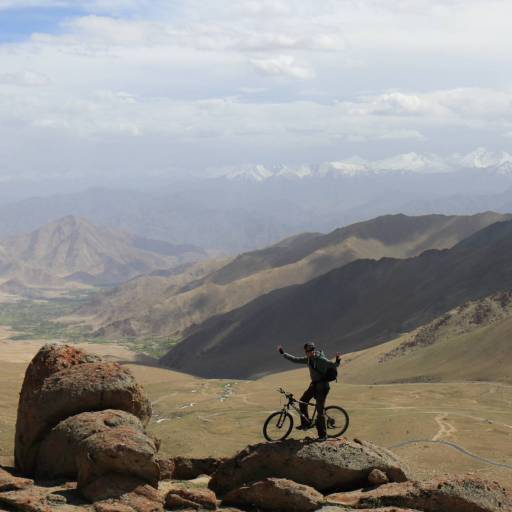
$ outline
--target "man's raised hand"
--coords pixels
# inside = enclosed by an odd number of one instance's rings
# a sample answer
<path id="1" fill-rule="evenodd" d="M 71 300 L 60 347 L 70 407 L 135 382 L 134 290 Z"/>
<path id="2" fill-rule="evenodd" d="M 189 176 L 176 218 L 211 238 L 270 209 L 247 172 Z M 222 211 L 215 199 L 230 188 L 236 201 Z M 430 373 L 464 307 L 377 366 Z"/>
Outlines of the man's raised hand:
<path id="1" fill-rule="evenodd" d="M 342 354 L 339 352 L 337 352 L 336 355 L 336 361 L 340 361 L 341 359 Z"/>
<path id="2" fill-rule="evenodd" d="M 282 346 L 280 344 L 279 346 L 278 344 L 277 349 L 280 354 L 284 354 L 284 350 Z"/>

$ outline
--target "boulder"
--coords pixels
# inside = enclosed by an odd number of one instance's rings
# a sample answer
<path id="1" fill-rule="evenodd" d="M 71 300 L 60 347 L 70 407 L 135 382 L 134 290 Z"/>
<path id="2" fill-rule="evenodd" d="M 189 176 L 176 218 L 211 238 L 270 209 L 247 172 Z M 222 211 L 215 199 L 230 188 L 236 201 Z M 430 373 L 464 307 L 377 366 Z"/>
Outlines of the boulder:
<path id="1" fill-rule="evenodd" d="M 286 479 L 272 478 L 268 478 L 258 482 L 240 487 L 229 492 L 224 498 L 222 504 L 247 507 L 279 512 L 311 512 L 321 507 L 324 502 L 324 496 L 316 490 L 311 487 L 294 482 Z"/>
<path id="2" fill-rule="evenodd" d="M 204 510 L 204 509 L 213 510 L 217 508 L 217 499 L 215 494 L 213 491 L 206 489 L 198 489 L 174 488 L 167 493 L 165 503 L 171 510 L 183 509 Z"/>
<path id="3" fill-rule="evenodd" d="M 35 470 L 38 477 L 47 478 L 67 477 L 72 478 L 77 478 L 77 469 L 76 460 L 83 442 L 92 435 L 110 430 L 123 425 L 127 425 L 144 434 L 144 428 L 139 418 L 129 413 L 118 410 L 107 409 L 103 411 L 87 412 L 72 416 L 62 421 L 54 428 L 42 442 L 38 450 Z"/>
<path id="4" fill-rule="evenodd" d="M 0 492 L 3 492 L 16 490 L 23 489 L 32 485 L 34 481 L 29 479 L 16 477 L 2 468 L 0 466 Z"/>
<path id="5" fill-rule="evenodd" d="M 375 468 L 382 470 L 392 482 L 402 482 L 408 480 L 408 470 L 392 452 L 369 443 L 341 438 L 318 442 L 310 439 L 300 440 L 288 440 L 249 446 L 234 457 L 221 464 L 213 475 L 209 487 L 221 496 L 245 484 L 273 477 L 287 479 L 313 487 L 319 491 L 348 490 L 366 486 L 370 472 Z"/>
<path id="6" fill-rule="evenodd" d="M 393 483 L 383 485 L 373 490 L 331 494 L 325 498 L 330 503 L 335 503 L 360 509 L 375 509 L 381 507 L 398 507 L 416 509 L 427 512 L 512 512 L 512 493 L 497 483 L 486 481 L 472 476 L 450 478 L 437 478 L 429 481 Z"/>
<path id="7" fill-rule="evenodd" d="M 55 344 L 46 344 L 41 348 L 31 361 L 26 370 L 19 401 L 16 428 L 15 453 L 16 466 L 22 471 L 26 471 L 25 458 L 25 437 L 30 428 L 34 411 L 33 406 L 35 397 L 48 377 L 60 371 L 80 364 L 100 362 L 100 358 L 69 345 Z"/>
<path id="8" fill-rule="evenodd" d="M 203 474 L 210 475 L 214 473 L 221 463 L 225 462 L 228 459 L 222 458 L 214 458 L 210 457 L 206 458 L 190 458 L 178 456 L 171 459 L 174 466 L 174 473 L 172 478 L 180 480 L 192 480 Z"/>
<path id="9" fill-rule="evenodd" d="M 82 489 L 82 493 L 87 499 L 93 503 L 97 511 L 106 512 L 130 512 L 134 511 L 139 512 L 164 512 L 164 496 L 153 487 L 149 485 L 139 478 L 116 474 L 105 474 L 89 484 Z"/>
<path id="10" fill-rule="evenodd" d="M 47 377 L 39 389 L 26 398 L 24 402 L 20 401 L 20 410 L 26 411 L 18 416 L 15 451 L 17 468 L 28 475 L 34 472 L 39 444 L 59 422 L 82 412 L 107 409 L 118 409 L 132 414 L 139 418 L 145 426 L 151 417 L 150 403 L 128 369 L 122 367 L 116 363 L 99 363 L 78 364 L 57 372 Z"/>
<path id="11" fill-rule="evenodd" d="M 83 441 L 76 459 L 78 474 L 78 486 L 81 490 L 105 474 L 115 473 L 121 475 L 129 475 L 137 478 L 157 488 L 160 477 L 160 469 L 156 461 L 157 446 L 154 439 L 148 436 L 138 428 L 131 425 L 119 425 L 117 427 L 94 434 Z"/>

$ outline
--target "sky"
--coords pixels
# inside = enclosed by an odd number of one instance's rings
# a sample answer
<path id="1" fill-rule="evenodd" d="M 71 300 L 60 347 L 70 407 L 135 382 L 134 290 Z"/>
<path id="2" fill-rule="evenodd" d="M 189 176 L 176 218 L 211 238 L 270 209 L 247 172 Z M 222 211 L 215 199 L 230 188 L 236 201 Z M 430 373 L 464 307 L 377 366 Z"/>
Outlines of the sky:
<path id="1" fill-rule="evenodd" d="M 268 165 L 342 160 L 356 155 L 366 159 L 384 159 L 400 153 L 464 154 L 482 145 L 495 152 L 512 150 L 512 2 L 505 0 L 244 0 L 233 2 L 215 0 L 0 0 L 0 184 L 22 180 L 83 179 L 96 183 L 129 177 L 182 176 L 201 173 L 207 168 L 257 163 Z"/>

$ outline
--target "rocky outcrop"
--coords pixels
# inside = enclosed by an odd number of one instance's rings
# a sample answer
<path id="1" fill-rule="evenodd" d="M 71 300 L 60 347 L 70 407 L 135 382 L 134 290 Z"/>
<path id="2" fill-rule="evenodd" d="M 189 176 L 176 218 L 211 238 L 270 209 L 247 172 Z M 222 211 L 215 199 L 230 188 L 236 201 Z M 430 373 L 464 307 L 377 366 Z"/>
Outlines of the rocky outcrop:
<path id="1" fill-rule="evenodd" d="M 251 484 L 243 486 L 228 493 L 223 500 L 223 504 L 245 507 L 255 507 L 265 510 L 279 512 L 312 512 L 319 509 L 325 502 L 324 496 L 314 488 L 297 483 L 286 479 L 270 478 Z"/>
<path id="2" fill-rule="evenodd" d="M 164 508 L 164 496 L 156 489 L 138 478 L 113 473 L 104 475 L 81 489 L 82 494 L 89 500 L 94 503 L 96 510 L 105 512 L 109 511 L 144 512 L 163 512 Z"/>
<path id="3" fill-rule="evenodd" d="M 147 435 L 144 428 L 152 415 L 149 401 L 129 371 L 116 363 L 107 362 L 69 346 L 53 344 L 43 347 L 28 367 L 21 394 L 16 429 L 15 461 L 18 471 L 46 479 L 65 477 L 78 479 L 78 489 L 98 507 L 104 510 L 126 510 L 142 512 L 163 510 L 164 497 L 157 490 L 160 474 L 157 456 L 159 442 Z M 47 498 L 34 499 L 44 511 Z M 28 498 L 35 487 L 25 488 Z M 24 499 L 18 492 L 18 498 Z"/>
<path id="4" fill-rule="evenodd" d="M 329 502 L 352 507 L 359 509 L 364 508 L 372 509 L 389 506 L 417 509 L 426 512 L 439 512 L 443 511 L 458 512 L 492 512 L 503 511 L 512 512 L 512 493 L 496 483 L 482 480 L 472 476 L 450 478 L 438 478 L 424 482 L 409 482 L 385 484 L 369 491 L 359 491 L 344 493 L 338 493 L 327 496 Z"/>
<path id="5" fill-rule="evenodd" d="M 116 410 L 108 409 L 103 411 L 87 412 L 72 416 L 62 421 L 55 427 L 51 431 L 41 443 L 39 447 L 36 462 L 37 476 L 47 478 L 67 477 L 71 479 L 77 477 L 77 465 L 76 460 L 81 450 L 82 444 L 93 435 L 106 432 L 121 426 L 130 426 L 140 433 L 145 432 L 141 420 L 127 412 Z"/>
<path id="6" fill-rule="evenodd" d="M 19 473 L 0 466 L 0 509 L 28 512 L 162 512 L 166 510 L 214 510 L 227 511 L 332 512 L 512 512 L 512 493 L 497 483 L 484 481 L 473 476 L 440 478 L 425 482 L 410 481 L 411 473 L 392 452 L 367 442 L 342 438 L 318 441 L 312 439 L 283 441 L 249 446 L 231 459 L 158 458 L 159 441 L 147 435 L 145 428 L 151 413 L 149 402 L 131 374 L 119 365 L 99 360 L 71 347 L 60 345 L 46 345 L 29 365 L 21 393 L 16 435 L 16 465 Z M 22 476 L 23 471 L 45 480 L 41 486 Z M 47 479 L 66 477 L 77 481 L 54 484 Z M 220 503 L 217 494 L 224 499 Z"/>
<path id="7" fill-rule="evenodd" d="M 213 510 L 217 508 L 217 499 L 215 493 L 207 489 L 182 488 L 176 487 L 168 491 L 165 502 L 166 506 L 172 510 L 186 509 L 191 510 Z"/>
<path id="8" fill-rule="evenodd" d="M 0 492 L 10 491 L 23 489 L 32 485 L 33 485 L 33 480 L 22 478 L 16 477 L 12 475 L 4 469 L 0 467 Z"/>
<path id="9" fill-rule="evenodd" d="M 268 478 L 283 478 L 313 487 L 322 492 L 333 490 L 352 489 L 368 485 L 368 477 L 372 470 L 376 468 L 382 471 L 393 482 L 402 482 L 408 479 L 408 471 L 404 464 L 393 454 L 387 450 L 366 442 L 349 440 L 343 438 L 319 442 L 310 439 L 302 440 L 288 440 L 272 443 L 266 443 L 250 446 L 231 459 L 221 464 L 214 474 L 209 487 L 221 496 L 245 484 Z"/>
<path id="10" fill-rule="evenodd" d="M 82 443 L 80 451 L 77 456 L 78 482 L 79 488 L 83 488 L 101 476 L 111 473 L 135 476 L 157 488 L 160 477 L 160 471 L 156 459 L 157 448 L 154 440 L 136 428 L 128 425 L 123 425 L 104 432 L 100 432 L 89 437 Z"/>
<path id="11" fill-rule="evenodd" d="M 128 370 L 115 363 L 100 362 L 84 353 L 72 347 L 53 344 L 43 347 L 29 366 L 21 392 L 16 426 L 15 457 L 17 468 L 24 473 L 33 474 L 36 470 L 37 454 L 41 443 L 54 427 L 67 418 L 83 412 L 111 409 L 118 409 L 132 414 L 140 419 L 146 425 L 151 415 L 151 407 L 142 390 Z"/>
<path id="12" fill-rule="evenodd" d="M 171 478 L 178 480 L 191 480 L 196 478 L 201 475 L 210 475 L 214 473 L 219 466 L 227 460 L 226 458 L 215 458 L 211 457 L 201 458 L 191 458 L 180 456 L 164 459 L 159 459 L 159 463 L 161 468 L 161 472 L 165 473 Z"/>

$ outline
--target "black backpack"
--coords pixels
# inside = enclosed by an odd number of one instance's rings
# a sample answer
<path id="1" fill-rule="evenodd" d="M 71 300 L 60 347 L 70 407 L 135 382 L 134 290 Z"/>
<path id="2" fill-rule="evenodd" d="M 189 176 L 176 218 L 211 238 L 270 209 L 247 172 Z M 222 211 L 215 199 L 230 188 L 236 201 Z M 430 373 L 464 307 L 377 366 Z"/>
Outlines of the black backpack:
<path id="1" fill-rule="evenodd" d="M 328 367 L 325 373 L 324 379 L 323 380 L 327 382 L 329 382 L 336 381 L 338 377 L 338 370 L 336 364 L 331 362 Z"/>

